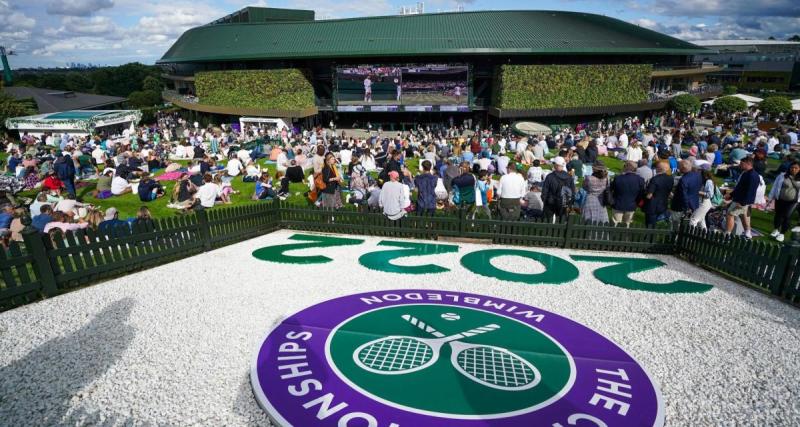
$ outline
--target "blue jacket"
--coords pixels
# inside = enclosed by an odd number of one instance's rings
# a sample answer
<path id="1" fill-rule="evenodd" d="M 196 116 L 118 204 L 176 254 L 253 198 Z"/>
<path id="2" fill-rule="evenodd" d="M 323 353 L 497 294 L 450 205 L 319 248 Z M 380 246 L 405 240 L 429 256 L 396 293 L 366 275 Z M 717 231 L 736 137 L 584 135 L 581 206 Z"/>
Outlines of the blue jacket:
<path id="1" fill-rule="evenodd" d="M 32 218 L 31 225 L 35 228 L 41 232 L 43 232 L 45 227 L 48 223 L 52 222 L 52 216 L 45 214 L 40 214 Z"/>
<path id="2" fill-rule="evenodd" d="M 418 195 L 417 204 L 420 209 L 434 209 L 436 206 L 436 199 L 435 190 L 438 180 L 436 176 L 429 173 L 423 173 L 414 178 L 414 183 L 418 190 Z"/>
<path id="3" fill-rule="evenodd" d="M 760 184 L 760 177 L 754 169 L 749 170 L 749 171 L 742 173 L 732 193 L 732 201 L 742 205 L 752 205 L 755 201 L 757 190 Z"/>
<path id="4" fill-rule="evenodd" d="M 70 157 L 66 156 L 62 156 L 57 159 L 54 163 L 53 167 L 56 172 L 57 177 L 62 181 L 67 180 L 73 180 L 75 176 L 75 170 L 74 163 Z"/>
<path id="5" fill-rule="evenodd" d="M 689 210 L 696 210 L 699 206 L 699 193 L 703 186 L 703 182 L 701 174 L 695 171 L 691 171 L 683 175 L 680 179 L 676 188 L 672 201 L 671 209 L 677 212 L 681 212 Z"/>
<path id="6" fill-rule="evenodd" d="M 631 212 L 636 210 L 637 206 L 637 201 L 643 194 L 645 187 L 645 183 L 643 178 L 635 173 L 627 173 L 617 176 L 613 181 L 611 185 L 611 190 L 614 202 L 613 209 L 622 212 Z"/>

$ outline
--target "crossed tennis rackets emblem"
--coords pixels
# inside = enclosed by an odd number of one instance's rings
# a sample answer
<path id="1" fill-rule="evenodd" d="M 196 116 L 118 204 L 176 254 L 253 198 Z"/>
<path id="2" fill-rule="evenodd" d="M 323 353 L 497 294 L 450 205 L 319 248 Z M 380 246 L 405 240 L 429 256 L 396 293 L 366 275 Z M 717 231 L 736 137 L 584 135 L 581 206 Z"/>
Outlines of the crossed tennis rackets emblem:
<path id="1" fill-rule="evenodd" d="M 460 373 L 470 380 L 491 388 L 510 391 L 521 391 L 535 387 L 541 381 L 541 374 L 533 364 L 505 348 L 493 346 L 464 343 L 461 339 L 495 331 L 501 327 L 496 324 L 490 324 L 448 336 L 440 332 L 430 325 L 408 314 L 403 314 L 403 319 L 434 337 L 427 338 L 393 335 L 373 340 L 359 346 L 353 353 L 353 358 L 357 366 L 367 371 L 382 375 L 398 375 L 407 374 L 428 368 L 438 361 L 441 348 L 445 345 L 451 345 L 451 364 Z"/>

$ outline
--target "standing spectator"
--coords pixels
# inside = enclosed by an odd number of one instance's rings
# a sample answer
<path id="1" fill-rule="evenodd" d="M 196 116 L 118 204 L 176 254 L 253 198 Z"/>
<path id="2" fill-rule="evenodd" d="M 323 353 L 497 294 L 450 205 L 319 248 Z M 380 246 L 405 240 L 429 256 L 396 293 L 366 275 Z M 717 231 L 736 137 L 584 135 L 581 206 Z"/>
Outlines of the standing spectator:
<path id="1" fill-rule="evenodd" d="M 438 180 L 436 176 L 431 173 L 432 166 L 430 160 L 423 160 L 421 163 L 422 169 L 422 173 L 415 177 L 414 184 L 418 191 L 417 204 L 417 212 L 422 215 L 434 215 L 436 208 L 436 196 L 435 191 Z"/>
<path id="2" fill-rule="evenodd" d="M 703 187 L 699 194 L 700 196 L 700 203 L 698 208 L 693 213 L 690 222 L 690 226 L 698 226 L 705 230 L 707 229 L 705 218 L 706 216 L 713 206 L 712 204 L 712 200 L 717 190 L 716 186 L 713 180 L 713 175 L 710 170 L 702 170 L 702 175 Z"/>
<path id="3" fill-rule="evenodd" d="M 321 192 L 321 204 L 323 208 L 338 209 L 342 207 L 342 202 L 339 187 L 342 179 L 336 166 L 336 158 L 332 153 L 328 153 L 324 158 L 324 165 L 321 171 L 323 181 L 325 185 Z"/>
<path id="4" fill-rule="evenodd" d="M 565 158 L 558 156 L 552 160 L 554 171 L 545 178 L 542 189 L 542 199 L 544 203 L 544 219 L 549 222 L 554 220 L 558 221 L 564 218 L 569 212 L 575 200 L 575 183 L 573 177 L 565 171 L 566 165 Z"/>
<path id="5" fill-rule="evenodd" d="M 527 185 L 525 180 L 518 171 L 518 166 L 514 165 L 510 165 L 508 169 L 508 173 L 500 178 L 497 196 L 499 197 L 498 208 L 502 220 L 517 220 L 520 218 L 521 206 L 520 201 L 526 194 Z"/>
<path id="6" fill-rule="evenodd" d="M 76 197 L 75 177 L 76 171 L 74 162 L 71 156 L 62 154 L 62 155 L 58 157 L 54 163 L 53 167 L 59 180 L 63 183 L 68 193 L 74 197 Z"/>
<path id="7" fill-rule="evenodd" d="M 786 173 L 777 176 L 767 200 L 775 202 L 774 223 L 774 230 L 770 235 L 779 242 L 783 242 L 785 235 L 789 230 L 791 217 L 797 206 L 800 196 L 800 163 L 796 162 L 792 162 Z"/>
<path id="8" fill-rule="evenodd" d="M 601 199 L 604 192 L 608 187 L 608 173 L 606 167 L 600 164 L 594 164 L 592 174 L 586 177 L 583 182 L 583 188 L 587 193 L 586 198 L 581 210 L 581 214 L 584 221 L 591 222 L 604 223 L 608 223 L 608 212 Z"/>
<path id="9" fill-rule="evenodd" d="M 457 192 L 458 204 L 461 209 L 466 209 L 467 214 L 471 214 L 475 208 L 475 190 L 476 180 L 471 171 L 470 165 L 466 162 L 462 162 L 459 169 L 461 174 L 452 180 L 453 190 Z"/>
<path id="10" fill-rule="evenodd" d="M 699 172 L 693 170 L 692 162 L 688 160 L 680 160 L 678 167 L 679 171 L 682 175 L 678 183 L 674 193 L 671 205 L 672 215 L 672 221 L 679 224 L 683 217 L 688 219 L 692 212 L 698 209 L 700 202 L 699 198 L 703 185 L 703 181 Z"/>
<path id="11" fill-rule="evenodd" d="M 755 201 L 757 192 L 761 179 L 757 172 L 753 168 L 753 157 L 745 157 L 740 161 L 739 166 L 741 173 L 734 189 L 730 196 L 731 202 L 728 208 L 726 217 L 727 221 L 726 234 L 730 235 L 733 231 L 735 227 L 735 218 L 740 217 L 744 231 L 744 237 L 748 239 L 752 238 L 750 219 L 750 207 Z"/>
<path id="12" fill-rule="evenodd" d="M 620 223 L 624 223 L 626 227 L 630 226 L 639 200 L 642 196 L 646 186 L 645 181 L 637 172 L 636 163 L 632 161 L 627 161 L 623 167 L 623 173 L 615 178 L 612 183 L 610 189 L 614 203 L 612 207 L 612 222 L 614 226 Z"/>
<path id="13" fill-rule="evenodd" d="M 656 174 L 650 181 L 647 186 L 644 206 L 643 210 L 645 214 L 645 223 L 648 228 L 654 228 L 659 219 L 663 218 L 667 212 L 668 204 L 668 200 L 673 188 L 674 182 L 673 178 L 668 174 L 671 170 L 668 161 L 662 160 L 657 163 L 656 168 Z"/>

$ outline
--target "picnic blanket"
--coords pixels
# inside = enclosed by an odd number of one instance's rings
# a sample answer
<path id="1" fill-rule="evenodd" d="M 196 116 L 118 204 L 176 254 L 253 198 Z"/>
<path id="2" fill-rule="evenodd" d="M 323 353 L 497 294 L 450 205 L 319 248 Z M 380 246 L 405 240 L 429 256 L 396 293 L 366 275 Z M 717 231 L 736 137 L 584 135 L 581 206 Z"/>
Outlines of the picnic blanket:
<path id="1" fill-rule="evenodd" d="M 156 177 L 155 176 L 155 180 L 160 181 L 174 181 L 178 180 L 183 173 L 184 172 L 178 171 L 174 171 L 172 172 L 168 172 L 163 174 Z"/>

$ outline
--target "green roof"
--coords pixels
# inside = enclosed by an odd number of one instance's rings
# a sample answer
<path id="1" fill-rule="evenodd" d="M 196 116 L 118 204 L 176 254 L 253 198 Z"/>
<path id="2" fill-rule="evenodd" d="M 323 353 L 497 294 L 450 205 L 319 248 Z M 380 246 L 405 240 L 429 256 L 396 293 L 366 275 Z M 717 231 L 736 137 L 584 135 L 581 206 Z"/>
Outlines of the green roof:
<path id="1" fill-rule="evenodd" d="M 588 13 L 552 11 L 483 11 L 469 12 L 374 17 L 303 22 L 280 22 L 206 25 L 188 30 L 180 37 L 158 62 L 163 63 L 275 59 L 331 58 L 392 56 L 526 54 L 593 54 L 690 55 L 709 52 L 705 48 L 613 18 Z"/>

